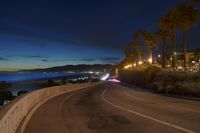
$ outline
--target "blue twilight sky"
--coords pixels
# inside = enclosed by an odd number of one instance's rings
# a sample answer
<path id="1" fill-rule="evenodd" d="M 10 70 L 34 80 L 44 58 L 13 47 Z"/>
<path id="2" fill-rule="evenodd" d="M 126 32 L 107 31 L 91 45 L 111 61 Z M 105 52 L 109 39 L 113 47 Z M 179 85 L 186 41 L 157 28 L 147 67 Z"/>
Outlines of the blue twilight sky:
<path id="1" fill-rule="evenodd" d="M 143 29 L 151 31 L 156 31 L 156 20 L 171 7 L 175 6 L 182 0 L 153 0 L 149 1 L 145 0 L 38 0 L 1 0 L 0 5 L 0 71 L 5 70 L 15 70 L 50 67 L 71 64 L 114 64 L 120 62 L 123 57 L 123 49 L 131 38 L 134 32 L 138 29 Z M 194 49 L 199 47 L 200 25 L 197 24 L 195 27 L 190 30 L 188 35 L 189 49 Z"/>

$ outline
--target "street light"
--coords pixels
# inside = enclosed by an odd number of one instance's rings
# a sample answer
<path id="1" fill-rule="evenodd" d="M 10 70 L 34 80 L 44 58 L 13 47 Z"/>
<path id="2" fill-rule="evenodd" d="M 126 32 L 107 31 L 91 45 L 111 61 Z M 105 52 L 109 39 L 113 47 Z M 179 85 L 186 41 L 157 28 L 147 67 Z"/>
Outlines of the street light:
<path id="1" fill-rule="evenodd" d="M 152 58 L 149 58 L 148 61 L 150 63 L 152 63 Z"/>
<path id="2" fill-rule="evenodd" d="M 144 62 L 141 61 L 139 61 L 138 64 L 140 65 Z"/>

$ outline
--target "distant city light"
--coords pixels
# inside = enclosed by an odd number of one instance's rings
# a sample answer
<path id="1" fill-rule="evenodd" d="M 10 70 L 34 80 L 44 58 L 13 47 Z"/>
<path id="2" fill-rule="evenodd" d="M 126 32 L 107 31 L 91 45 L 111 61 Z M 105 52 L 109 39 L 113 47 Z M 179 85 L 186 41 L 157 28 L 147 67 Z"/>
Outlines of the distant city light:
<path id="1" fill-rule="evenodd" d="M 112 82 L 116 82 L 117 83 L 122 82 L 116 79 L 109 79 L 108 81 Z"/>
<path id="2" fill-rule="evenodd" d="M 158 55 L 158 58 L 162 57 L 160 56 L 162 55 Z"/>
<path id="3" fill-rule="evenodd" d="M 93 71 L 89 71 L 88 73 L 93 74 L 94 72 Z"/>

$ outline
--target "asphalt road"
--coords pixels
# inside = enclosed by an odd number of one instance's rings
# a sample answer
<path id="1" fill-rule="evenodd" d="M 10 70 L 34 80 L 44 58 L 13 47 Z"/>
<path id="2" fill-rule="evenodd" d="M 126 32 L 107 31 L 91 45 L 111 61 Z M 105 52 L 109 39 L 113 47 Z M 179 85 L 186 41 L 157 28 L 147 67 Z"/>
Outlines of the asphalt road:
<path id="1" fill-rule="evenodd" d="M 64 94 L 56 97 L 50 100 L 40 107 L 34 114 L 28 124 L 26 128 L 25 133 L 179 133 L 183 132 L 187 133 L 200 132 L 200 101 L 192 101 L 168 97 L 154 94 L 135 88 L 129 88 L 118 84 L 112 83 L 106 83 L 98 86 L 69 94 Z"/>

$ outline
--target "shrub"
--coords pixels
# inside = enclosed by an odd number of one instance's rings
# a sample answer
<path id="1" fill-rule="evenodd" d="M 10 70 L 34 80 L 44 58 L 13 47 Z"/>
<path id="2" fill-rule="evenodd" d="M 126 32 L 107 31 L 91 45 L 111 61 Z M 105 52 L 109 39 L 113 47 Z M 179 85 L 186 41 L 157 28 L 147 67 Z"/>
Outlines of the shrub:
<path id="1" fill-rule="evenodd" d="M 200 97 L 200 77 L 199 73 L 190 73 L 170 72 L 162 72 L 159 67 L 150 66 L 152 67 L 148 67 L 146 70 L 140 71 L 125 71 L 121 74 L 120 72 L 120 80 L 125 82 L 130 83 L 143 87 L 151 89 L 155 92 L 157 93 L 170 94 L 176 95 L 193 96 Z"/>
<path id="2" fill-rule="evenodd" d="M 5 90 L 1 90 L 0 93 L 0 101 L 9 100 L 11 100 L 13 97 L 12 92 L 10 91 Z"/>
<path id="3" fill-rule="evenodd" d="M 53 80 L 48 80 L 47 83 L 42 84 L 41 86 L 42 88 L 46 87 L 50 87 L 59 85 L 61 85 Z"/>
<path id="4" fill-rule="evenodd" d="M 17 96 L 23 95 L 24 94 L 29 92 L 26 90 L 21 90 L 23 91 L 19 91 L 17 94 Z"/>
<path id="5" fill-rule="evenodd" d="M 4 81 L 1 81 L 0 84 L 0 90 L 4 90 L 8 89 L 13 85 L 10 83 L 8 83 Z"/>

